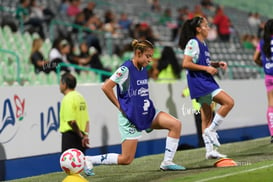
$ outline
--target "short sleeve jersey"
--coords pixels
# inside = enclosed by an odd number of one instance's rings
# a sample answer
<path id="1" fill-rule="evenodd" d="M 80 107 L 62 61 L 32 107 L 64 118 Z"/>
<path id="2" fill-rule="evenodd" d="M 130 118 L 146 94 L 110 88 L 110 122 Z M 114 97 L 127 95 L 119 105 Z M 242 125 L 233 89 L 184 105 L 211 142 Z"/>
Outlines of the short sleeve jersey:
<path id="1" fill-rule="evenodd" d="M 134 124 L 139 131 L 144 130 L 150 127 L 152 122 L 155 115 L 155 109 L 153 103 L 149 98 L 148 83 L 148 76 L 146 68 L 139 70 L 134 66 L 132 61 L 128 60 L 122 65 L 118 69 L 110 78 L 113 82 L 117 83 L 117 94 L 118 98 L 122 111 L 126 114 L 126 118 L 132 123 Z"/>
<path id="2" fill-rule="evenodd" d="M 75 91 L 72 91 L 67 94 L 64 97 L 61 104 L 60 115 L 60 129 L 59 129 L 62 133 L 67 131 L 72 130 L 72 129 L 68 123 L 70 121 L 71 121 L 75 120 L 81 131 L 85 131 L 86 125 L 86 124 L 89 120 L 89 117 L 87 104 L 84 98 L 79 92 Z"/>
<path id="3" fill-rule="evenodd" d="M 219 86 L 214 79 L 212 75 L 204 71 L 199 71 L 187 70 L 187 77 L 188 85 L 190 92 L 191 98 L 194 99 L 204 96 L 210 93 L 219 88 Z M 205 43 L 200 41 L 196 38 L 190 40 L 187 44 L 185 49 L 184 54 L 189 56 L 193 58 L 193 63 L 206 66 L 210 66 L 210 55 L 207 47 Z"/>
<path id="4" fill-rule="evenodd" d="M 199 48 L 198 43 L 196 39 L 191 39 L 187 44 L 185 49 L 184 54 L 192 57 L 193 62 L 196 63 L 197 59 L 198 61 L 200 49 Z"/>

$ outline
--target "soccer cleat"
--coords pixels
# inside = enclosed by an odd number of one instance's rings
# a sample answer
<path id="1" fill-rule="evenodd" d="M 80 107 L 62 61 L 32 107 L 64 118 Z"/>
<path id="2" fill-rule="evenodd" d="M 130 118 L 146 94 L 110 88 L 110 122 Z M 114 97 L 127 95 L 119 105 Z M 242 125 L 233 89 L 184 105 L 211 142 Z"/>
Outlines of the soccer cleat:
<path id="1" fill-rule="evenodd" d="M 218 159 L 225 158 L 228 156 L 220 153 L 216 150 L 212 150 L 211 152 L 207 152 L 206 155 L 206 159 Z"/>
<path id="2" fill-rule="evenodd" d="M 163 161 L 160 166 L 160 169 L 164 171 L 178 171 L 185 170 L 187 169 L 183 166 L 178 165 L 170 161 Z"/>
<path id="3" fill-rule="evenodd" d="M 94 169 L 89 169 L 85 167 L 84 170 L 85 175 L 90 176 L 94 176 L 95 174 L 93 170 Z"/>
<path id="4" fill-rule="evenodd" d="M 207 127 L 204 131 L 204 133 L 209 139 L 214 146 L 219 147 L 220 147 L 221 144 L 220 143 L 218 140 L 219 137 L 217 133 L 215 132 L 209 131 L 209 130 Z"/>
<path id="5" fill-rule="evenodd" d="M 271 138 L 270 142 L 273 143 L 273 136 L 271 136 Z"/>

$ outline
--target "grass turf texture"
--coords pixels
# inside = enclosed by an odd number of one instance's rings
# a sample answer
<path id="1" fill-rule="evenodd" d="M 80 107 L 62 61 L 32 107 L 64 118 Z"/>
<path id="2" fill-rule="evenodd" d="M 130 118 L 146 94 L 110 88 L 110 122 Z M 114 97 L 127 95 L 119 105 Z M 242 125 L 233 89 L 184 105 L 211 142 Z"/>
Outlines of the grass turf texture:
<path id="1" fill-rule="evenodd" d="M 218 182 L 247 181 L 271 181 L 273 172 L 273 144 L 270 144 L 270 137 L 234 143 L 225 144 L 220 147 L 219 152 L 226 154 L 230 158 L 237 162 L 239 166 L 220 168 L 213 167 L 213 164 L 218 160 L 205 160 L 205 148 L 177 151 L 174 161 L 175 163 L 180 164 L 186 167 L 187 171 L 160 171 L 159 166 L 163 158 L 163 154 L 147 156 L 135 159 L 132 164 L 125 166 L 121 166 L 113 165 L 109 166 L 103 165 L 93 167 L 96 175 L 91 177 L 86 177 L 87 180 L 94 182 L 100 181 L 107 182 L 138 182 L 140 181 L 173 182 L 208 181 Z M 63 172 L 59 172 L 38 176 L 11 181 L 26 182 L 61 182 L 67 175 Z"/>

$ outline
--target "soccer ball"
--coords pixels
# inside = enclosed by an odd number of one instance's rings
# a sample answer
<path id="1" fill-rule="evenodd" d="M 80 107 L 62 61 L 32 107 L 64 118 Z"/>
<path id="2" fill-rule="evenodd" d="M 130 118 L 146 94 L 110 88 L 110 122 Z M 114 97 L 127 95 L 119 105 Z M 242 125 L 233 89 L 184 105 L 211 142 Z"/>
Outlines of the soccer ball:
<path id="1" fill-rule="evenodd" d="M 63 171 L 67 173 L 69 175 L 74 174 L 78 174 L 83 171 L 85 162 L 85 157 L 83 153 L 79 150 L 74 148 L 72 148 L 63 152 L 60 158 L 60 165 Z"/>

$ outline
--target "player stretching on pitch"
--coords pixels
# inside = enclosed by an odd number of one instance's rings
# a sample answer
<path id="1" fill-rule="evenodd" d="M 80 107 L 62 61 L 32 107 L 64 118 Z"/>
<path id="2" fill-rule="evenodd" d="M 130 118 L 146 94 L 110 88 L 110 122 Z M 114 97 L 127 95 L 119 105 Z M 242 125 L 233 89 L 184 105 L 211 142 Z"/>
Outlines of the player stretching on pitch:
<path id="1" fill-rule="evenodd" d="M 132 44 L 134 51 L 134 55 L 133 59 L 127 61 L 112 75 L 110 79 L 106 81 L 102 87 L 102 89 L 111 102 L 119 109 L 119 128 L 122 139 L 122 154 L 111 153 L 94 156 L 87 156 L 85 160 L 91 160 L 95 164 L 112 164 L 127 165 L 131 163 L 135 156 L 138 140 L 140 138 L 142 130 L 165 129 L 169 130 L 167 138 L 164 159 L 160 166 L 160 170 L 185 170 L 185 167 L 173 163 L 173 159 L 177 149 L 181 132 L 181 122 L 169 114 L 162 111 L 158 112 L 155 109 L 153 103 L 149 98 L 148 83 L 148 77 L 146 67 L 152 59 L 154 49 L 152 44 L 148 40 L 143 41 L 133 40 Z M 116 85 L 117 87 L 117 98 L 113 90 Z"/>

